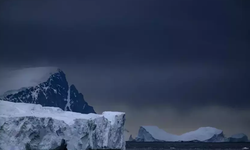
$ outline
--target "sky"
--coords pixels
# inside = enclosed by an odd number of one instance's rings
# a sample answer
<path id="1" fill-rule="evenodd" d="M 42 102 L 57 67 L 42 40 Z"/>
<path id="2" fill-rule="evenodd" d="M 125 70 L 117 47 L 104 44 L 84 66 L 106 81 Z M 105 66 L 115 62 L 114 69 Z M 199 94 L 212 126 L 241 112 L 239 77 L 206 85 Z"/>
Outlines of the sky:
<path id="1" fill-rule="evenodd" d="M 74 83 L 79 91 L 83 93 L 86 101 L 99 113 L 105 110 L 126 111 L 126 127 L 131 135 L 136 136 L 140 125 L 155 125 L 171 133 L 179 134 L 196 129 L 202 126 L 212 126 L 223 130 L 226 135 L 244 132 L 250 136 L 250 97 L 249 93 L 250 87 L 249 55 L 250 43 L 250 21 L 248 17 L 250 13 L 250 0 L 150 0 L 138 1 L 132 0 L 120 1 L 110 0 L 106 1 L 94 0 L 71 1 L 49 0 L 38 1 L 28 0 L 23 1 L 1 0 L 0 5 L 0 73 L 13 69 L 18 69 L 26 67 L 51 66 L 56 66 L 62 69 L 66 74 L 69 82 Z"/>

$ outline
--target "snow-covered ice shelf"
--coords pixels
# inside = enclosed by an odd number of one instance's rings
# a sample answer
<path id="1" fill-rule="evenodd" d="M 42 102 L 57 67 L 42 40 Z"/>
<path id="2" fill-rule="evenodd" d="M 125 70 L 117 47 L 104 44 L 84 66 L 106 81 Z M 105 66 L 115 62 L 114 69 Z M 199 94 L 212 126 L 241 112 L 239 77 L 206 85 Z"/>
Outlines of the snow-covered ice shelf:
<path id="1" fill-rule="evenodd" d="M 60 108 L 52 107 L 42 107 L 42 105 L 21 103 L 16 103 L 0 100 L 0 149 L 7 150 L 18 148 L 18 150 L 24 150 L 28 143 L 32 148 L 42 150 L 54 149 L 60 146 L 62 140 L 65 140 L 68 150 L 84 150 L 90 148 L 95 149 L 99 148 L 120 149 L 125 149 L 124 137 L 123 132 L 124 134 L 125 113 L 121 112 L 114 112 L 108 111 L 101 114 L 84 114 L 61 110 Z"/>

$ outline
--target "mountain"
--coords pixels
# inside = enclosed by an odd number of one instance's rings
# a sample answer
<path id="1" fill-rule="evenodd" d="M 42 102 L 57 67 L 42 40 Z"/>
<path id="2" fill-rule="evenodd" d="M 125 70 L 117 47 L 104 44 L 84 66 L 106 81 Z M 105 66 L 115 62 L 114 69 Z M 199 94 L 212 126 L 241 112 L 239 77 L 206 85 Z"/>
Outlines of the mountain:
<path id="1" fill-rule="evenodd" d="M 3 77 L 4 79 L 3 83 L 1 86 L 0 94 L 2 93 L 1 99 L 6 101 L 39 104 L 43 106 L 47 106 L 58 107 L 64 110 L 69 111 L 78 112 L 86 114 L 91 113 L 95 113 L 93 107 L 89 105 L 84 99 L 83 94 L 79 92 L 73 84 L 69 85 L 68 81 L 67 81 L 65 73 L 61 70 L 55 67 L 39 67 L 35 68 L 27 68 L 6 73 Z"/>
<path id="2" fill-rule="evenodd" d="M 139 130 L 138 135 L 135 140 L 139 142 L 163 142 L 170 142 L 191 141 L 210 142 L 224 142 L 225 137 L 224 139 L 223 131 L 212 127 L 202 127 L 194 131 L 188 132 L 181 135 L 176 135 L 168 133 L 165 131 L 161 129 L 156 126 L 141 126 Z"/>

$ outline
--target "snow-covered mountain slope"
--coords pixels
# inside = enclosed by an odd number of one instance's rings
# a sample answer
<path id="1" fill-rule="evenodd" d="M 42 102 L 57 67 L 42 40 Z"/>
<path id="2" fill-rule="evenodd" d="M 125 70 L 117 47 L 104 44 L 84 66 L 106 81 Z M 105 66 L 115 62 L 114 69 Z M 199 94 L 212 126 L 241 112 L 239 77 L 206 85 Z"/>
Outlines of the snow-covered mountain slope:
<path id="1" fill-rule="evenodd" d="M 49 106 L 58 107 L 64 110 L 67 110 L 75 112 L 86 113 L 95 113 L 93 107 L 88 105 L 88 104 L 84 99 L 83 95 L 80 93 L 78 91 L 74 85 L 69 85 L 67 81 L 65 73 L 61 70 L 55 67 L 39 67 L 37 68 L 27 68 L 10 72 L 3 74 L 1 79 L 5 79 L 1 83 L 0 91 L 2 94 L 1 98 L 6 101 L 17 102 L 29 103 L 40 104 L 43 106 Z"/>
<path id="2" fill-rule="evenodd" d="M 138 135 L 136 139 L 136 141 L 143 141 L 147 142 L 158 141 L 171 141 L 169 142 L 178 141 L 193 141 L 212 142 L 223 142 L 224 140 L 224 138 L 223 131 L 215 128 L 209 127 L 202 127 L 194 131 L 189 132 L 181 135 L 178 135 L 170 134 L 161 129 L 156 126 L 141 126 L 139 130 Z"/>
<path id="3" fill-rule="evenodd" d="M 246 135 L 243 133 L 238 133 L 240 134 L 235 134 L 231 136 L 228 138 L 227 139 L 228 142 L 248 142 L 249 141 L 247 135 Z"/>
<path id="4" fill-rule="evenodd" d="M 125 113 L 121 112 L 105 112 L 101 115 L 95 114 L 84 114 L 67 111 L 63 111 L 62 109 L 53 107 L 43 107 L 37 104 L 17 103 L 9 102 L 0 100 L 0 150 L 26 150 L 26 148 L 44 150 L 55 149 L 65 144 L 68 150 L 84 150 L 89 148 L 94 149 L 102 148 L 117 149 L 125 149 L 124 136 Z"/>

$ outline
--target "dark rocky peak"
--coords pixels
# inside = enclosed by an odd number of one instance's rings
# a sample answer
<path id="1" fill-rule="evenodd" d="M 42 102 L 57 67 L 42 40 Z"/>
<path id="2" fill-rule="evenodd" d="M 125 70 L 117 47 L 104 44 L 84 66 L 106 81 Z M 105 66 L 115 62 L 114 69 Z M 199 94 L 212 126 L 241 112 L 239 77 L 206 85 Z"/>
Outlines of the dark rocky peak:
<path id="1" fill-rule="evenodd" d="M 74 85 L 72 84 L 70 87 L 70 95 L 71 109 L 76 111 L 79 112 L 81 110 L 83 110 L 84 114 L 85 112 L 92 113 L 96 113 L 93 108 L 93 107 L 88 105 L 88 104 L 85 100 L 83 94 L 78 92 L 78 91 Z M 85 103 L 83 105 L 79 105 L 79 101 L 80 103 L 81 101 L 85 101 Z"/>
<path id="2" fill-rule="evenodd" d="M 62 70 L 58 69 L 52 73 L 50 73 L 46 80 L 44 78 L 44 81 L 40 82 L 36 85 L 29 86 L 27 87 L 23 87 L 17 90 L 12 91 L 14 89 L 9 89 L 11 92 L 7 92 L 4 94 L 2 99 L 8 101 L 16 102 L 31 103 L 40 104 L 44 106 L 47 106 L 58 107 L 64 110 L 83 113 L 95 113 L 93 107 L 88 105 L 88 104 L 84 99 L 83 95 L 78 91 L 74 85 L 69 86 L 65 73 Z M 31 78 L 36 80 L 37 82 L 41 79 Z M 28 75 L 32 74 L 29 70 Z M 25 70 L 22 74 L 22 75 L 26 73 Z M 45 68 L 41 68 L 45 70 L 47 69 Z M 35 70 L 40 70 L 38 69 L 32 69 Z M 14 77 L 17 78 L 19 77 Z"/>

